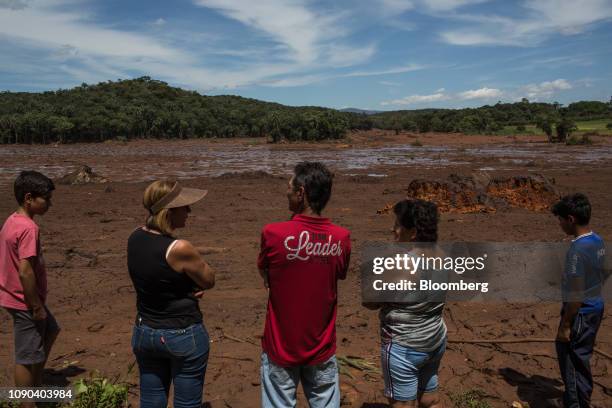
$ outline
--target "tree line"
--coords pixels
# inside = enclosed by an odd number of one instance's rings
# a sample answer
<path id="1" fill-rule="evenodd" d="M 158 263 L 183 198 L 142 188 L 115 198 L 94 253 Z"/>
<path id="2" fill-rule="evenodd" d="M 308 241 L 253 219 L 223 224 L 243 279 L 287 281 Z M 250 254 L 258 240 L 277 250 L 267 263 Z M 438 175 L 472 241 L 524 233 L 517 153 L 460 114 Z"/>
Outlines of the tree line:
<path id="1" fill-rule="evenodd" d="M 573 129 L 575 120 L 612 119 L 612 100 L 607 103 L 596 101 L 584 101 L 572 103 L 565 107 L 558 103 L 533 103 L 526 99 L 521 101 L 514 103 L 498 103 L 494 105 L 488 105 L 477 108 L 453 109 L 433 109 L 409 110 L 377 113 L 373 115 L 360 115 L 359 119 L 353 121 L 353 127 L 361 129 L 379 128 L 388 130 L 420 132 L 457 132 L 467 134 L 477 134 L 496 133 L 506 126 L 516 126 L 518 131 L 525 130 L 526 125 L 537 125 L 554 140 L 553 131 L 558 127 L 562 134 L 568 129 Z"/>
<path id="2" fill-rule="evenodd" d="M 522 126 L 536 123 L 545 131 L 561 124 L 561 129 L 570 128 L 573 120 L 612 118 L 612 104 L 593 101 L 576 102 L 564 107 L 559 104 L 531 103 L 527 100 L 515 103 L 502 103 L 467 109 L 429 109 L 386 112 L 368 115 L 318 107 L 292 107 L 232 95 L 209 96 L 173 87 L 164 82 L 145 77 L 135 79 L 103 82 L 96 85 L 83 84 L 72 89 L 38 93 L 0 92 L 0 143 L 49 143 L 98 142 L 110 139 L 161 138 L 266 137 L 275 142 L 282 140 L 318 140 L 343 138 L 348 130 L 367 130 L 375 128 L 399 131 L 428 132 L 494 133 L 507 125 Z"/>

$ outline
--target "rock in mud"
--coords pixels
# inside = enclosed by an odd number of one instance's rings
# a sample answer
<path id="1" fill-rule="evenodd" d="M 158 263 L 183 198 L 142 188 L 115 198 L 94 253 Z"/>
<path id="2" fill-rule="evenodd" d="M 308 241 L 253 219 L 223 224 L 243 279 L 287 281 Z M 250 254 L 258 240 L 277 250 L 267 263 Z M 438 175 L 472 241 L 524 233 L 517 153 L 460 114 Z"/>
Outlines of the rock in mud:
<path id="1" fill-rule="evenodd" d="M 105 183 L 109 181 L 107 179 L 93 172 L 92 168 L 86 165 L 81 165 L 78 169 L 72 172 L 65 175 L 56 181 L 60 184 L 73 185 L 78 185 L 96 183 Z"/>
<path id="2" fill-rule="evenodd" d="M 473 213 L 480 212 L 495 212 L 496 208 L 490 197 L 486 194 L 486 190 L 489 180 L 487 174 L 475 174 L 468 176 L 452 174 L 445 180 L 432 180 L 418 179 L 414 180 L 409 184 L 407 192 L 408 198 L 415 198 L 435 202 L 438 206 L 439 212 Z"/>
<path id="3" fill-rule="evenodd" d="M 513 207 L 518 207 L 527 209 L 533 211 L 547 211 L 555 201 L 559 198 L 559 194 L 553 183 L 544 176 L 535 174 L 537 175 L 494 178 L 490 181 L 487 190 L 489 196 L 498 198 L 503 200 Z"/>
<path id="4" fill-rule="evenodd" d="M 512 207 L 516 207 L 538 212 L 548 210 L 553 203 L 558 199 L 559 194 L 553 183 L 544 176 L 538 174 L 523 176 L 497 177 L 491 178 L 487 173 L 475 173 L 467 176 L 452 174 L 445 180 L 435 180 L 415 179 L 409 185 L 407 191 L 408 198 L 415 198 L 435 202 L 442 213 L 463 213 L 494 212 Z"/>

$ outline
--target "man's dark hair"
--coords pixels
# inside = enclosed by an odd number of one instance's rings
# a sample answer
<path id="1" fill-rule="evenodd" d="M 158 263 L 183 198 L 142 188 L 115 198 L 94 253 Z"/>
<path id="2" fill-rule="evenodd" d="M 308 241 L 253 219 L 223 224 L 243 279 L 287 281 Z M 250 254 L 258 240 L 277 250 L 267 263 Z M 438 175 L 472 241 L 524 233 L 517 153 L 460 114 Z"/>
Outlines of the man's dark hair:
<path id="1" fill-rule="evenodd" d="M 301 162 L 296 165 L 294 169 L 293 186 L 294 190 L 304 187 L 305 194 L 311 209 L 316 213 L 320 215 L 331 197 L 333 175 L 324 164 L 317 162 Z"/>
<path id="2" fill-rule="evenodd" d="M 579 193 L 574 193 L 576 194 L 567 195 L 561 198 L 558 202 L 553 205 L 551 210 L 554 215 L 567 219 L 571 216 L 573 216 L 577 225 L 585 225 L 589 224 L 591 216 L 591 205 L 586 195 Z"/>
<path id="3" fill-rule="evenodd" d="M 399 202 L 394 205 L 393 210 L 399 222 L 404 228 L 409 229 L 416 228 L 416 240 L 419 242 L 436 242 L 438 237 L 437 231 L 438 227 L 438 211 L 435 203 L 419 199 L 413 200 L 406 199 Z"/>
<path id="4" fill-rule="evenodd" d="M 19 205 L 24 204 L 25 196 L 28 192 L 34 197 L 40 197 L 45 196 L 54 190 L 55 188 L 53 181 L 45 175 L 35 171 L 22 171 L 15 180 L 14 185 L 14 191 L 15 197 Z"/>

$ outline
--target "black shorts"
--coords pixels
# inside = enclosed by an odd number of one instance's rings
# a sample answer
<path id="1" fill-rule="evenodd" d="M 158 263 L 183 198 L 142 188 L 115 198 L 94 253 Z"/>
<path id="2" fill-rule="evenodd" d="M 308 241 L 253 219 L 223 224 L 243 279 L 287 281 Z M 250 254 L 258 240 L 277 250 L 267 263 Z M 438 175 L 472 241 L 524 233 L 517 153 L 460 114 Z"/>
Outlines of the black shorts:
<path id="1" fill-rule="evenodd" d="M 45 320 L 37 321 L 33 319 L 31 311 L 27 311 L 5 308 L 12 317 L 13 321 L 15 353 L 15 363 L 22 365 L 30 365 L 44 362 L 48 357 L 45 352 L 45 344 L 58 334 L 60 329 L 54 317 L 46 306 L 47 317 Z"/>

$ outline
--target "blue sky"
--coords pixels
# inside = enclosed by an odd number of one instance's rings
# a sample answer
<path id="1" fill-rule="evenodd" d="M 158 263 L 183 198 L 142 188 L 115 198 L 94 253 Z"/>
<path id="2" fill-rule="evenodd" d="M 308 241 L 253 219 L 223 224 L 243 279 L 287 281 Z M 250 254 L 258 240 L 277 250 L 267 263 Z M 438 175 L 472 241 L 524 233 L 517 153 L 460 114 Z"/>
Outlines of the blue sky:
<path id="1" fill-rule="evenodd" d="M 23 91 L 42 91 L 145 75 L 209 95 L 233 94 L 291 105 L 316 105 L 336 108 L 351 107 L 380 110 L 411 109 L 427 107 L 467 107 L 522 99 L 567 103 L 579 100 L 609 100 L 612 93 L 612 0 L 256 0 L 104 0 L 0 0 L 0 90 Z"/>

